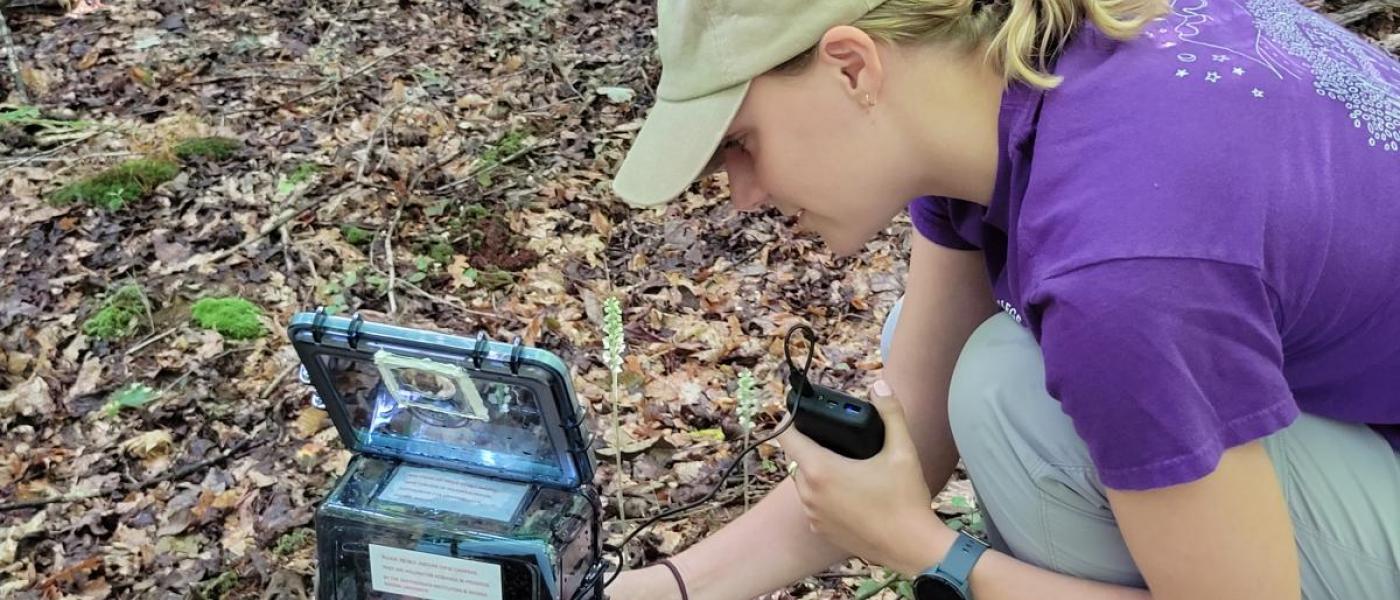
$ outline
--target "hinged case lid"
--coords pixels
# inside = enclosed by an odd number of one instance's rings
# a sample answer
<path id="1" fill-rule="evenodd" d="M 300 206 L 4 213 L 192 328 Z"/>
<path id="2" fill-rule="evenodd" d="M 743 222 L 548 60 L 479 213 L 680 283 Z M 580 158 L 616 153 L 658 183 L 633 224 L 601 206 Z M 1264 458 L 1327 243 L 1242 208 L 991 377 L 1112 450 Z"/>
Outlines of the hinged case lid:
<path id="1" fill-rule="evenodd" d="M 347 447 L 354 452 L 483 475 L 572 489 L 592 480 L 594 468 L 582 416 L 564 364 L 556 355 L 541 349 L 488 341 L 483 333 L 477 339 L 363 321 L 360 317 L 334 317 L 320 311 L 297 313 L 288 329 L 293 346 Z"/>

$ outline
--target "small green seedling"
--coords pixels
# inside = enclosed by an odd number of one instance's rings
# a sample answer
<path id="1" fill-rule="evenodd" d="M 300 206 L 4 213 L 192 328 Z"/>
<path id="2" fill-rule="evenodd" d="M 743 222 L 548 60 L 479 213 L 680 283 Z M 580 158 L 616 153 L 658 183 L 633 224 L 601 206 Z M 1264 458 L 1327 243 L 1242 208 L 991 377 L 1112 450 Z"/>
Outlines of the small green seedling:
<path id="1" fill-rule="evenodd" d="M 159 392 L 143 384 L 129 384 L 110 394 L 107 401 L 102 408 L 103 413 L 109 417 L 116 417 L 123 408 L 141 408 L 159 397 Z"/>
<path id="2" fill-rule="evenodd" d="M 262 337 L 266 333 L 260 320 L 262 312 L 260 308 L 245 299 L 234 297 L 224 298 L 204 298 L 195 303 L 192 310 L 194 320 L 203 328 L 215 330 L 226 338 L 236 340 L 246 340 Z"/>
<path id="3" fill-rule="evenodd" d="M 113 341 L 128 337 L 137 330 L 142 315 L 147 313 L 148 307 L 146 298 L 139 285 L 129 284 L 120 288 L 105 301 L 100 309 L 82 325 L 82 330 L 85 335 L 102 340 Z"/>
<path id="4" fill-rule="evenodd" d="M 121 164 L 63 187 L 50 195 L 50 202 L 61 205 L 79 202 L 86 202 L 109 211 L 119 210 L 129 203 L 147 195 L 160 185 L 175 178 L 179 171 L 178 164 L 154 159 L 134 159 Z"/>
<path id="5" fill-rule="evenodd" d="M 888 569 L 882 569 L 883 573 L 880 577 L 872 577 L 862 580 L 855 590 L 855 600 L 863 600 L 873 597 L 887 588 L 892 588 L 901 599 L 914 600 L 912 583 L 895 572 Z"/>

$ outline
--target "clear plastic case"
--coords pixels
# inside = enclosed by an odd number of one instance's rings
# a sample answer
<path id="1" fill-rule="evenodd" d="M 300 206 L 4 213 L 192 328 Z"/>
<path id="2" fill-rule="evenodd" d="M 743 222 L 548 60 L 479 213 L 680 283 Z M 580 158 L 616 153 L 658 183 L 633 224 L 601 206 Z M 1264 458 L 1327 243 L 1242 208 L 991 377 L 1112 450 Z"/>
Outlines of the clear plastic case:
<path id="1" fill-rule="evenodd" d="M 317 512 L 318 599 L 401 598 L 495 600 L 602 598 L 588 582 L 591 570 L 600 568 L 597 498 L 591 484 L 594 465 L 579 408 L 562 361 L 548 351 L 488 341 L 328 316 L 321 312 L 297 314 L 288 331 L 303 365 L 303 379 L 312 384 L 346 446 L 358 455 Z"/>

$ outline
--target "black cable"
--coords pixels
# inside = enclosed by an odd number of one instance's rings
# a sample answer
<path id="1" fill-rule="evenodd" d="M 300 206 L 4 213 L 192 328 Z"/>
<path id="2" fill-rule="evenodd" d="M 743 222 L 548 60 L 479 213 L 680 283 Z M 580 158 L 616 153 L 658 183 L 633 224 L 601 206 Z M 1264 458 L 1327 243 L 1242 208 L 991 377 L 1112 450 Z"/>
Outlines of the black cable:
<path id="1" fill-rule="evenodd" d="M 624 559 L 623 550 L 631 540 L 641 532 L 662 519 L 691 510 L 708 502 L 717 492 L 721 490 L 731 474 L 743 461 L 746 455 L 786 431 L 793 423 L 797 405 L 809 389 L 807 377 L 815 355 L 816 333 L 807 325 L 796 325 L 787 332 L 784 342 L 785 360 L 789 367 L 789 383 L 796 389 L 800 389 L 802 393 L 797 394 L 797 400 L 791 408 L 788 416 L 771 435 L 748 446 L 726 470 L 708 494 L 701 499 L 684 506 L 666 511 L 651 518 L 639 525 L 620 542 L 614 551 L 617 558 L 617 566 L 613 573 L 602 586 L 605 588 L 612 584 L 622 571 Z M 805 363 L 799 372 L 791 358 L 791 343 L 793 335 L 801 330 L 811 345 Z"/>

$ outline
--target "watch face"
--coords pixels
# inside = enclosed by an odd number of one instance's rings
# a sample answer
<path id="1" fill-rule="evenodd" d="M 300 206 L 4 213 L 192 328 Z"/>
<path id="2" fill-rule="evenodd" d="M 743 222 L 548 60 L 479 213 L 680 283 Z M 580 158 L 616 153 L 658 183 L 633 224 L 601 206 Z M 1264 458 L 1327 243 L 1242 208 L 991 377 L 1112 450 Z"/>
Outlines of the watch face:
<path id="1" fill-rule="evenodd" d="M 940 578 L 927 575 L 921 575 L 915 579 L 913 587 L 916 600 L 966 600 L 961 592 L 950 583 Z"/>

